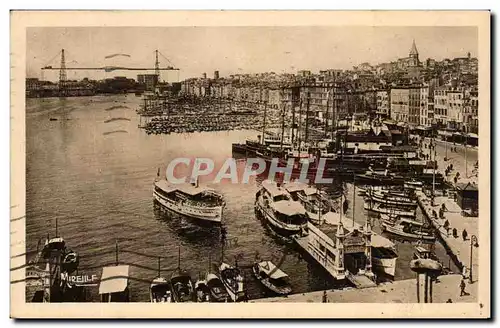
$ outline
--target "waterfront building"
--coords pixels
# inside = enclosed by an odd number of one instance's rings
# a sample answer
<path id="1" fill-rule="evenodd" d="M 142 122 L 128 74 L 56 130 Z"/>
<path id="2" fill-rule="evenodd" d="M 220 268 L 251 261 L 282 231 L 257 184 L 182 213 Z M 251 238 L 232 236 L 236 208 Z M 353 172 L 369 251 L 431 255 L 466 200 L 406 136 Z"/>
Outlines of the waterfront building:
<path id="1" fill-rule="evenodd" d="M 452 129 L 461 130 L 463 125 L 463 118 L 464 102 L 465 94 L 463 90 L 453 88 L 446 91 L 447 97 L 447 108 L 448 106 L 447 115 L 447 119 L 448 127 Z"/>
<path id="2" fill-rule="evenodd" d="M 409 118 L 409 108 L 410 88 L 399 88 L 395 87 L 391 89 L 390 100 L 391 104 L 390 111 L 390 118 L 398 122 L 408 122 Z"/>
<path id="3" fill-rule="evenodd" d="M 390 117 L 390 92 L 387 90 L 379 90 L 377 91 L 376 92 L 376 96 L 377 102 L 376 109 L 377 115 L 379 115 L 385 117 Z"/>
<path id="4" fill-rule="evenodd" d="M 434 121 L 437 125 L 442 126 L 447 126 L 448 120 L 448 99 L 446 91 L 447 87 L 439 87 L 434 90 Z"/>
<path id="5" fill-rule="evenodd" d="M 464 107 L 463 120 L 465 128 L 465 132 L 478 134 L 478 94 L 477 90 L 473 90 L 475 91 L 471 91 L 469 97 L 466 98 L 466 102 Z"/>

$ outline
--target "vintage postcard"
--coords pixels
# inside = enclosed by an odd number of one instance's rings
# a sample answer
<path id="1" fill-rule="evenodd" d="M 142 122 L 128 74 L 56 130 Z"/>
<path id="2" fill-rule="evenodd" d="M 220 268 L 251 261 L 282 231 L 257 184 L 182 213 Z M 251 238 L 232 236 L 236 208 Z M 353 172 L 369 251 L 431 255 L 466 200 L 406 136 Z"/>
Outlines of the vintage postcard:
<path id="1" fill-rule="evenodd" d="M 25 318 L 490 318 L 490 13 L 486 11 L 246 11 L 98 11 L 62 12 L 12 11 L 11 18 L 11 317 Z"/>

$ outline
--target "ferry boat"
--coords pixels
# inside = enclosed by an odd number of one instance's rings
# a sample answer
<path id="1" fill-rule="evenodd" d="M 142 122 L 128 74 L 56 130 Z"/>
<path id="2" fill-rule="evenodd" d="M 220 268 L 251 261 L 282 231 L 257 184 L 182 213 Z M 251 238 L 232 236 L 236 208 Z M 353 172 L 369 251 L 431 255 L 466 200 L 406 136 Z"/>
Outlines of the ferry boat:
<path id="1" fill-rule="evenodd" d="M 277 294 L 282 295 L 286 295 L 291 293 L 292 289 L 290 284 L 288 275 L 278 268 L 270 261 L 264 261 L 255 263 L 252 267 L 252 270 L 257 280 L 258 280 L 266 287 L 270 290 Z"/>
<path id="2" fill-rule="evenodd" d="M 155 200 L 162 206 L 167 209 L 202 223 L 207 223 L 220 224 L 222 220 L 222 216 L 225 203 L 222 196 L 212 189 L 194 184 L 170 184 L 165 180 L 159 180 L 157 179 L 154 184 L 154 190 L 153 195 Z"/>
<path id="3" fill-rule="evenodd" d="M 332 210 L 332 205 L 325 193 L 312 186 L 299 182 L 295 181 L 284 185 L 284 188 L 289 192 L 291 197 L 294 201 L 298 201 L 304 206 L 305 210 L 310 222 L 314 224 L 322 224 L 322 215 Z"/>
<path id="4" fill-rule="evenodd" d="M 215 274 L 211 273 L 207 273 L 205 279 L 210 295 L 210 300 L 213 302 L 226 302 L 228 301 L 230 297 L 223 283 L 219 277 Z"/>
<path id="5" fill-rule="evenodd" d="M 279 234 L 286 237 L 299 234 L 307 228 L 308 217 L 305 209 L 300 202 L 292 200 L 290 195 L 283 187 L 279 186 L 274 181 L 266 180 L 262 182 L 261 189 L 256 193 L 255 209 L 258 215 L 266 222 Z"/>
<path id="6" fill-rule="evenodd" d="M 174 270 L 170 279 L 170 284 L 173 297 L 172 298 L 175 303 L 181 302 L 194 302 L 194 288 L 192 283 L 191 278 L 187 272 L 178 268 Z"/>
<path id="7" fill-rule="evenodd" d="M 228 264 L 223 262 L 220 266 L 219 269 L 220 276 L 223 283 L 231 299 L 235 302 L 242 301 L 245 295 L 244 287 L 243 278 L 239 269 Z"/>
<path id="8" fill-rule="evenodd" d="M 152 303 L 167 303 L 172 302 L 172 296 L 170 282 L 166 278 L 162 277 L 156 277 L 152 282 L 150 288 L 150 299 Z"/>

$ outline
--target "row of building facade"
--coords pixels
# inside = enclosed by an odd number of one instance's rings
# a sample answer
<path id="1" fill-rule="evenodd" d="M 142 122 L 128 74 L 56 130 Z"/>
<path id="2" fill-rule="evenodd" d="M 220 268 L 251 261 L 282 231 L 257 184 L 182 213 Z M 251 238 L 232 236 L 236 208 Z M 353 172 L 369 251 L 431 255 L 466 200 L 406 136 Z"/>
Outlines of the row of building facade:
<path id="1" fill-rule="evenodd" d="M 478 125 L 477 58 L 471 58 L 470 52 L 464 57 L 438 62 L 430 58 L 421 63 L 415 42 L 413 42 L 408 57 L 401 58 L 394 62 L 374 66 L 364 63 L 348 71 L 335 69 L 323 70 L 316 74 L 306 70 L 299 71 L 295 74 L 277 74 L 273 72 L 252 75 L 246 74 L 232 75 L 226 78 L 220 78 L 217 71 L 217 78 L 208 80 L 205 73 L 202 78 L 193 78 L 181 82 L 181 93 L 186 96 L 215 98 L 238 102 L 255 103 L 264 103 L 274 108 L 290 105 L 297 109 L 308 107 L 311 114 L 320 120 L 329 119 L 363 113 L 387 117 L 399 122 L 405 122 L 412 126 L 428 127 L 433 126 L 443 127 L 464 132 L 477 133 Z"/>

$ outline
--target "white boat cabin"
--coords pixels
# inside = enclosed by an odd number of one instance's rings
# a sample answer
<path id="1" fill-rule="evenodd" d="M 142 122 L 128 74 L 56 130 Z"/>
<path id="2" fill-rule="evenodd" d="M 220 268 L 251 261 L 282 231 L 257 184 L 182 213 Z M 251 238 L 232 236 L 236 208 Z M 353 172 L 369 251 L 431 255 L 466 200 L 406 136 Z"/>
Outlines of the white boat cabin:
<path id="1" fill-rule="evenodd" d="M 101 302 L 129 302 L 129 265 L 120 265 L 118 266 L 104 267 L 101 277 L 99 288 L 99 293 L 101 298 Z"/>

